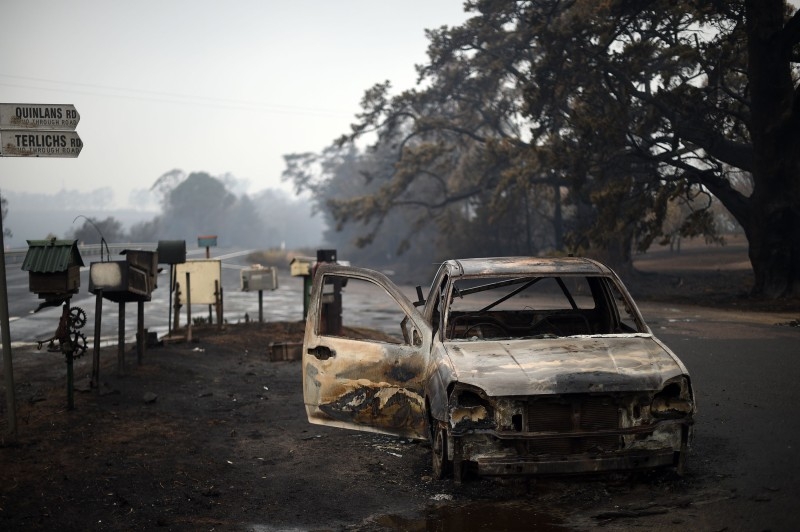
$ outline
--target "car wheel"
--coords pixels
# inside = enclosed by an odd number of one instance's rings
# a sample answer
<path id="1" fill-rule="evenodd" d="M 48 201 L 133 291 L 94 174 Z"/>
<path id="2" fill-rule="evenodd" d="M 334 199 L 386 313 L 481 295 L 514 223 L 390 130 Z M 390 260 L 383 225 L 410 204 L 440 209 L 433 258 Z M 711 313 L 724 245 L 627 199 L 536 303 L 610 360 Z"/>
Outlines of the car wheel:
<path id="1" fill-rule="evenodd" d="M 447 469 L 448 463 L 447 454 L 447 434 L 445 429 L 434 425 L 432 429 L 432 474 L 433 478 L 439 480 L 447 477 Z"/>
<path id="2" fill-rule="evenodd" d="M 449 464 L 452 468 L 452 473 L 455 483 L 459 484 L 466 480 L 467 480 L 467 463 L 462 458 L 462 447 L 460 438 L 452 438 L 452 447 L 449 451 L 453 459 Z"/>
<path id="3" fill-rule="evenodd" d="M 683 477 L 685 474 L 685 465 L 686 457 L 688 449 L 685 443 L 681 445 L 681 450 L 677 454 L 675 462 L 675 472 L 678 477 Z"/>
<path id="4" fill-rule="evenodd" d="M 674 466 L 674 471 L 678 477 L 683 477 L 685 474 L 685 464 L 688 452 L 688 443 L 690 436 L 686 427 L 683 428 L 680 450 L 675 453 Z"/>

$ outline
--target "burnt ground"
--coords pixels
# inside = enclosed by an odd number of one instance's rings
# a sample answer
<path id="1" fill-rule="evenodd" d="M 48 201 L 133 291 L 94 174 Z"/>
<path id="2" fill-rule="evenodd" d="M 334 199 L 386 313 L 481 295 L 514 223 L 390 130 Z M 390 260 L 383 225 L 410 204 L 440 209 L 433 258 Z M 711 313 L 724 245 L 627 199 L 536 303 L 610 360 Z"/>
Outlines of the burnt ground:
<path id="1" fill-rule="evenodd" d="M 5 437 L 0 446 L 0 530 L 357 530 L 402 529 L 406 530 L 517 529 L 522 521 L 526 528 L 550 529 L 606 527 L 613 530 L 620 520 L 650 515 L 646 528 L 676 529 L 691 523 L 691 513 L 672 511 L 720 499 L 707 463 L 698 461 L 683 479 L 666 472 L 573 479 L 546 479 L 534 482 L 479 479 L 461 485 L 431 479 L 428 444 L 307 424 L 303 407 L 299 361 L 270 361 L 266 351 L 269 342 L 302 341 L 303 323 L 247 324 L 194 329 L 195 342 L 149 348 L 140 366 L 129 350 L 124 375 L 117 374 L 117 347 L 102 349 L 101 390 L 89 390 L 90 353 L 75 362 L 75 410 L 67 410 L 63 355 L 23 348 L 14 351 L 18 430 L 17 438 Z M 657 273 L 644 260 L 632 292 L 641 300 L 650 286 L 654 298 L 695 301 L 700 292 L 704 303 L 728 306 L 744 300 L 746 276 L 739 269 L 713 268 L 702 271 L 671 267 L 669 274 Z M 6 413 L 2 411 L 0 429 L 5 435 Z M 519 506 L 519 500 L 536 501 L 534 506 Z"/>
<path id="2" fill-rule="evenodd" d="M 89 354 L 76 361 L 75 410 L 66 410 L 65 365 L 61 354 L 17 350 L 16 359 L 18 439 L 6 439 L 1 447 L 0 529 L 9 530 L 267 530 L 284 529 L 367 530 L 389 528 L 426 530 L 424 508 L 462 529 L 476 518 L 447 508 L 468 504 L 480 514 L 481 505 L 535 495 L 539 504 L 546 503 L 549 511 L 528 516 L 545 529 L 575 511 L 576 501 L 599 519 L 615 519 L 608 511 L 613 492 L 674 490 L 684 482 L 664 472 L 641 476 L 637 482 L 628 477 L 586 478 L 568 485 L 556 480 L 533 483 L 475 480 L 459 486 L 450 481 L 431 480 L 427 443 L 311 425 L 306 422 L 302 399 L 300 364 L 296 361 L 270 362 L 265 348 L 271 340 L 300 340 L 302 323 L 228 325 L 220 334 L 214 327 L 193 330 L 197 341 L 149 349 L 140 366 L 133 351 L 126 353 L 126 375 L 117 376 L 117 348 L 103 350 L 100 392 L 88 390 Z M 504 528 L 501 515 L 492 514 L 491 529 Z"/>
<path id="3" fill-rule="evenodd" d="M 625 275 L 619 272 L 634 299 L 639 300 L 671 302 L 733 310 L 745 309 L 766 312 L 800 312 L 800 299 L 780 299 L 754 298 L 750 296 L 753 285 L 753 276 L 747 253 L 746 242 L 742 236 L 728 236 L 724 246 L 710 246 L 701 241 L 688 241 L 679 252 L 670 252 L 668 248 L 660 247 L 634 257 L 635 271 Z"/>

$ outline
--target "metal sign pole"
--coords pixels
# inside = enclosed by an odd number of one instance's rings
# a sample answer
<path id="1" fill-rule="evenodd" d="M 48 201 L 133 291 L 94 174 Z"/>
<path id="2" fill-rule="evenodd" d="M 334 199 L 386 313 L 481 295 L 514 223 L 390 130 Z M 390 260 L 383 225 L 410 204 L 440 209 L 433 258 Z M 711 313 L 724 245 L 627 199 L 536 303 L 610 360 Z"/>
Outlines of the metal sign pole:
<path id="1" fill-rule="evenodd" d="M 74 347 L 70 333 L 71 328 L 70 321 L 70 297 L 64 303 L 62 309 L 62 317 L 60 322 L 66 325 L 64 332 L 66 339 L 66 343 L 59 339 L 60 347 L 66 358 L 67 368 L 67 410 L 74 410 Z"/>
<path id="2" fill-rule="evenodd" d="M 8 308 L 8 301 L 3 230 L 2 217 L 0 214 L 0 324 L 2 339 L 3 361 L 5 380 L 6 397 L 8 421 L 8 433 L 15 437 L 17 432 L 15 390 L 13 375 L 13 369 Z"/>
<path id="3" fill-rule="evenodd" d="M 170 271 L 169 292 L 168 325 L 168 337 L 171 337 L 172 333 L 172 311 L 173 313 L 172 304 L 172 298 L 173 290 L 175 290 L 175 278 L 174 265 L 170 263 Z"/>
<path id="4" fill-rule="evenodd" d="M 190 273 L 188 270 L 185 275 L 186 279 L 186 295 L 187 317 L 187 326 L 186 341 L 190 343 L 192 342 L 192 328 L 191 305 L 191 298 L 190 277 Z"/>
<path id="5" fill-rule="evenodd" d="M 145 350 L 144 316 L 144 301 L 138 301 L 137 304 L 137 365 L 142 365 L 143 361 L 143 357 Z"/>
<path id="6" fill-rule="evenodd" d="M 125 373 L 125 302 L 121 300 L 118 304 L 118 375 L 122 377 Z"/>
<path id="7" fill-rule="evenodd" d="M 103 297 L 103 290 L 101 289 L 96 292 L 95 319 L 94 337 L 93 356 L 93 361 L 91 381 L 90 387 L 99 392 L 100 382 L 99 374 L 100 370 L 100 345 Z"/>

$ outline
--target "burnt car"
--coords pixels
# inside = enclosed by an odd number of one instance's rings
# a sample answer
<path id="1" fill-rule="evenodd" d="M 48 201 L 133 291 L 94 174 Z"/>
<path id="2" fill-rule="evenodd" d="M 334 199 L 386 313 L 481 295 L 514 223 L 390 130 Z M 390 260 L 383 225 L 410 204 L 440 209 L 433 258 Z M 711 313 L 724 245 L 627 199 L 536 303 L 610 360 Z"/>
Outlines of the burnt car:
<path id="1" fill-rule="evenodd" d="M 459 480 L 469 471 L 482 475 L 524 475 L 563 474 L 672 467 L 682 473 L 696 407 L 691 380 L 684 364 L 650 330 L 618 276 L 604 264 L 585 258 L 504 257 L 445 261 L 439 268 L 425 300 L 419 287 L 415 304 L 383 274 L 362 268 L 324 264 L 316 272 L 310 298 L 303 348 L 303 386 L 306 411 L 310 423 L 430 440 L 434 475 L 439 479 L 451 473 Z"/>

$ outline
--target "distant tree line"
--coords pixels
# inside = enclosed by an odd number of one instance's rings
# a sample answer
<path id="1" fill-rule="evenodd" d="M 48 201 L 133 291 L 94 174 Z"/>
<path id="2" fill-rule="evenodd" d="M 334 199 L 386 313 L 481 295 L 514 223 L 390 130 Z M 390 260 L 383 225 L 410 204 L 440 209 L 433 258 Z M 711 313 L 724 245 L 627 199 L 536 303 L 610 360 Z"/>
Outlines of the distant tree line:
<path id="1" fill-rule="evenodd" d="M 679 236 L 720 237 L 720 204 L 746 235 L 754 274 L 753 294 L 770 297 L 800 297 L 800 101 L 797 72 L 800 16 L 782 0 L 733 0 L 704 2 L 665 0 L 574 2 L 559 0 L 498 1 L 470 0 L 464 6 L 472 16 L 461 26 L 429 30 L 428 63 L 418 66 L 419 86 L 392 96 L 389 81 L 367 89 L 351 131 L 321 153 L 289 154 L 284 176 L 300 190 L 309 191 L 331 227 L 340 230 L 338 240 L 390 265 L 404 252 L 435 260 L 448 256 L 559 253 L 571 252 L 599 257 L 618 268 L 632 270 L 632 253 Z"/>
<path id="2" fill-rule="evenodd" d="M 187 175 L 182 170 L 172 170 L 159 177 L 151 188 L 161 199 L 161 212 L 151 220 L 137 223 L 126 232 L 121 223 L 111 215 L 104 219 L 88 218 L 69 235 L 87 244 L 99 243 L 102 236 L 107 242 L 152 242 L 169 239 L 181 239 L 194 243 L 199 235 L 217 235 L 219 244 L 225 246 L 275 248 L 283 246 L 296 247 L 319 245 L 322 240 L 320 220 L 313 218 L 308 202 L 279 191 L 268 189 L 251 196 L 244 194 L 238 196 L 230 191 L 223 178 L 212 176 L 205 172 L 194 172 Z"/>

